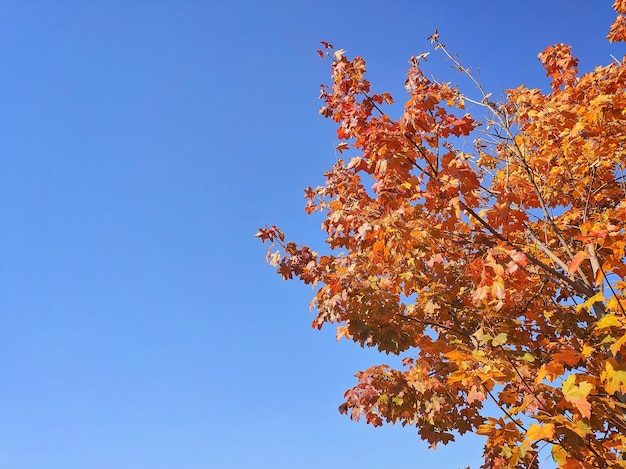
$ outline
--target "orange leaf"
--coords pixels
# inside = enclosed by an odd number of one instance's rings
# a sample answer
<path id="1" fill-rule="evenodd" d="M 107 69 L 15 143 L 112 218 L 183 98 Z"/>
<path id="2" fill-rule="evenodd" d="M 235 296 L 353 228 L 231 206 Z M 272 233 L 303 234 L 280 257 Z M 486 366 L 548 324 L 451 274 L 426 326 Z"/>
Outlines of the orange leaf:
<path id="1" fill-rule="evenodd" d="M 564 350 L 553 355 L 553 361 L 559 361 L 564 363 L 570 366 L 575 366 L 579 362 L 581 357 L 579 353 L 571 349 L 567 349 L 569 350 Z"/>
<path id="2" fill-rule="evenodd" d="M 382 254 L 384 250 L 384 242 L 381 240 L 377 240 L 374 244 L 372 248 L 374 255 L 382 255 Z"/>
<path id="3" fill-rule="evenodd" d="M 350 339 L 351 337 L 349 333 L 349 328 L 347 325 L 337 326 L 336 336 L 336 340 L 338 341 L 345 337 L 345 338 Z"/>
<path id="4" fill-rule="evenodd" d="M 555 427 L 553 423 L 548 423 L 544 425 L 540 424 L 534 424 L 530 425 L 526 433 L 526 439 L 530 441 L 536 441 L 546 439 L 544 440 L 549 440 L 553 437 L 554 433 Z"/>
<path id="5" fill-rule="evenodd" d="M 568 265 L 568 274 L 573 274 L 577 270 L 579 266 L 584 260 L 589 258 L 589 254 L 584 251 L 580 251 L 573 257 L 571 262 Z"/>

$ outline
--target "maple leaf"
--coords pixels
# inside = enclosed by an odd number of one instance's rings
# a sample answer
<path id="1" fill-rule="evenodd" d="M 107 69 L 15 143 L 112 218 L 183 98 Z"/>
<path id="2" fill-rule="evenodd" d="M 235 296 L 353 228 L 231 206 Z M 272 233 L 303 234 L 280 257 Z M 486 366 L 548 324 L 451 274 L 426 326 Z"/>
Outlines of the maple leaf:
<path id="1" fill-rule="evenodd" d="M 270 257 L 268 261 L 268 263 L 272 266 L 277 266 L 281 259 L 281 255 L 280 252 L 274 252 Z"/>
<path id="2" fill-rule="evenodd" d="M 605 364 L 605 370 L 601 375 L 601 379 L 606 382 L 605 387 L 607 393 L 612 394 L 619 392 L 622 393 L 626 392 L 626 370 L 623 365 L 619 365 L 615 360 L 608 360 Z"/>
<path id="3" fill-rule="evenodd" d="M 534 424 L 530 425 L 525 435 L 527 440 L 532 441 L 544 440 L 549 440 L 553 437 L 555 430 L 555 426 L 552 422 L 544 425 L 540 424 Z"/>
<path id="4" fill-rule="evenodd" d="M 335 60 L 339 60 L 345 53 L 346 51 L 343 49 L 339 49 L 334 52 L 334 56 Z"/>
<path id="5" fill-rule="evenodd" d="M 594 329 L 603 329 L 611 327 L 618 327 L 622 326 L 622 320 L 613 314 L 610 314 L 603 317 L 595 324 Z"/>
<path id="6" fill-rule="evenodd" d="M 492 341 L 492 345 L 497 347 L 498 346 L 505 344 L 507 341 L 507 334 L 505 333 L 499 333 Z"/>
<path id="7" fill-rule="evenodd" d="M 470 135 L 471 131 L 475 128 L 476 124 L 472 117 L 467 113 L 463 118 L 457 119 L 452 122 L 453 127 L 452 132 L 455 136 L 466 135 L 464 136 Z"/>
<path id="8" fill-rule="evenodd" d="M 614 343 L 610 346 L 611 354 L 615 355 L 621 352 L 622 346 L 623 348 L 626 344 L 626 333 L 625 333 Z"/>
<path id="9" fill-rule="evenodd" d="M 569 274 L 573 274 L 577 270 L 581 263 L 583 261 L 589 258 L 589 256 L 586 252 L 582 251 L 580 251 L 574 256 L 568 265 L 567 270 Z"/>
<path id="10" fill-rule="evenodd" d="M 278 270 L 284 280 L 293 278 L 293 274 L 291 268 L 285 262 L 281 262 L 279 266 L 279 270 Z"/>
<path id="11" fill-rule="evenodd" d="M 610 31 L 607 36 L 610 42 L 622 42 L 626 41 L 626 15 L 619 15 L 610 28 Z"/>
<path id="12" fill-rule="evenodd" d="M 336 336 L 336 340 L 338 341 L 345 337 L 345 338 L 350 339 L 349 328 L 348 324 L 343 326 L 339 326 L 337 327 Z"/>
<path id="13" fill-rule="evenodd" d="M 591 416 L 591 405 L 587 398 L 594 386 L 590 383 L 582 380 L 579 384 L 576 384 L 576 375 L 572 374 L 562 383 L 562 390 L 565 400 L 574 405 L 574 406 L 580 413 L 583 417 L 588 418 Z"/>
<path id="14" fill-rule="evenodd" d="M 574 366 L 579 363 L 581 358 L 581 354 L 576 351 L 571 349 L 560 351 L 552 355 L 552 360 L 564 363 L 570 366 Z"/>
<path id="15" fill-rule="evenodd" d="M 340 142 L 335 148 L 341 153 L 349 148 L 347 142 Z"/>

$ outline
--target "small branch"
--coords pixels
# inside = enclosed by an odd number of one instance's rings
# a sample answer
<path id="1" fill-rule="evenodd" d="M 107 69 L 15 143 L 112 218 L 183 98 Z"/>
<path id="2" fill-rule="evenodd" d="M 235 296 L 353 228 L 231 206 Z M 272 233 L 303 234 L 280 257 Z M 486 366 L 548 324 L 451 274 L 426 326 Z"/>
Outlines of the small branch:
<path id="1" fill-rule="evenodd" d="M 413 321 L 425 325 L 442 328 L 462 337 L 462 338 L 467 340 L 471 343 L 470 339 L 471 335 L 463 331 L 454 329 L 454 328 L 437 323 L 429 321 L 422 320 L 408 316 L 405 316 L 400 314 L 396 314 L 396 316 L 403 319 Z"/>
<path id="2" fill-rule="evenodd" d="M 488 394 L 493 401 L 508 418 L 519 428 L 525 433 L 527 432 L 527 429 L 522 425 L 515 419 L 513 417 L 500 403 L 486 386 L 484 383 L 481 383 L 483 388 Z"/>
<path id="3" fill-rule="evenodd" d="M 612 293 L 615 298 L 622 313 L 622 314 L 626 315 L 626 311 L 619 297 L 610 282 L 610 281 L 607 280 L 607 284 Z M 603 278 L 606 278 L 606 274 L 601 265 L 599 265 L 600 271 L 602 272 Z"/>
<path id="4" fill-rule="evenodd" d="M 508 362 L 509 362 L 520 379 L 523 385 L 539 404 L 548 415 L 552 415 L 549 408 L 546 405 L 535 393 L 530 387 L 527 383 L 524 377 L 523 377 L 514 363 L 509 357 L 505 355 Z"/>
<path id="5" fill-rule="evenodd" d="M 552 260 L 560 267 L 566 272 L 568 267 L 566 263 L 561 260 L 550 248 L 541 241 L 529 227 L 527 227 L 526 233 L 529 238 L 531 238 L 534 243 Z M 588 281 L 584 283 L 588 286 Z"/>
<path id="6" fill-rule="evenodd" d="M 529 261 L 534 265 L 553 275 L 555 277 L 568 285 L 583 296 L 592 296 L 596 292 L 585 285 L 581 285 L 574 281 L 564 274 L 549 266 L 528 253 L 524 252 Z M 490 233 L 499 240 L 515 249 L 520 249 L 511 242 L 510 242 L 494 229 L 474 211 L 461 200 L 459 200 L 459 203 L 466 212 L 483 226 Z"/>

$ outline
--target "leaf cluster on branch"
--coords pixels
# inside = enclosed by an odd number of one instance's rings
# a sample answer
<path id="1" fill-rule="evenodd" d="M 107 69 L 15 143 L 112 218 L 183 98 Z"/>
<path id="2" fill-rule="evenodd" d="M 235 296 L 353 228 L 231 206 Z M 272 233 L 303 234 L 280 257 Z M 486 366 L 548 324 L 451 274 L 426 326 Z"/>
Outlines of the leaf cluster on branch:
<path id="1" fill-rule="evenodd" d="M 305 190 L 307 213 L 321 212 L 330 254 L 321 255 L 307 247 L 286 241 L 283 232 L 275 226 L 261 228 L 256 236 L 272 243 L 267 259 L 285 279 L 297 278 L 317 288 L 311 307 L 318 311 L 313 326 L 337 323 L 337 335 L 391 354 L 405 354 L 401 370 L 380 364 L 357 374 L 358 383 L 346 393 L 339 411 L 377 426 L 389 422 L 417 427 L 420 437 L 434 446 L 468 432 L 486 436 L 484 468 L 539 467 L 538 453 L 549 446 L 553 460 L 562 468 L 626 467 L 626 307 L 626 177 L 626 63 L 617 61 L 581 75 L 569 46 L 557 43 L 538 55 L 551 82 L 547 92 L 522 86 L 508 91 L 505 99 L 496 103 L 469 71 L 433 34 L 434 47 L 477 85 L 475 95 L 427 77 L 421 66 L 426 54 L 412 58 L 405 85 L 409 96 L 400 119 L 391 119 L 384 109 L 394 101 L 389 93 L 375 94 L 366 77 L 366 62 L 324 42 L 320 55 L 331 59 L 332 85 L 321 88 L 321 114 L 337 123 L 338 151 L 356 155 L 338 162 L 325 174 L 325 185 Z M 626 41 L 626 0 L 614 2 L 618 16 L 608 35 L 609 41 Z"/>

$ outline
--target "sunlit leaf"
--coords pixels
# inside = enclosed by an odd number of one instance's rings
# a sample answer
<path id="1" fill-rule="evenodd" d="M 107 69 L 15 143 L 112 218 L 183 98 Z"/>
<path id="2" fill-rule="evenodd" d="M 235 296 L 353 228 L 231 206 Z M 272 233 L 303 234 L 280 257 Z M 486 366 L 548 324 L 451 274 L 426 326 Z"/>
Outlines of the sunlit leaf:
<path id="1" fill-rule="evenodd" d="M 576 375 L 571 374 L 562 384 L 562 389 L 564 397 L 567 401 L 574 405 L 576 409 L 580 412 L 582 416 L 588 418 L 591 414 L 591 405 L 587 398 L 587 397 L 593 388 L 593 386 L 590 382 L 582 381 L 576 384 Z"/>

